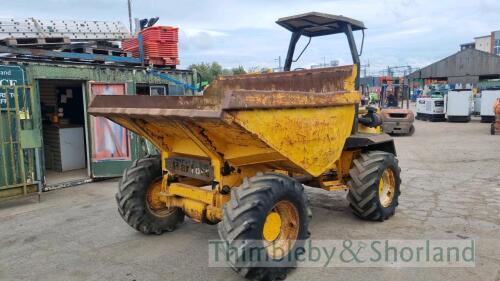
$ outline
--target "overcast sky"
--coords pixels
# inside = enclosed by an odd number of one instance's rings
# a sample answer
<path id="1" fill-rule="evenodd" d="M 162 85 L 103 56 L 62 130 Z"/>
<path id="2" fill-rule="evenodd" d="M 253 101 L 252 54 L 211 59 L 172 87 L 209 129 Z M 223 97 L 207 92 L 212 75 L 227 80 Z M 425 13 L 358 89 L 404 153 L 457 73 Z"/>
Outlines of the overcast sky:
<path id="1" fill-rule="evenodd" d="M 363 21 L 367 27 L 364 52 L 361 59 L 363 64 L 370 64 L 370 72 L 375 73 L 388 65 L 410 65 L 416 67 L 421 67 L 459 51 L 459 44 L 473 41 L 474 37 L 488 34 L 493 30 L 500 30 L 500 0 L 452 1 L 422 0 L 381 0 L 375 1 L 357 0 L 250 0 L 180 0 L 176 1 L 164 0 L 133 0 L 133 16 L 141 18 L 159 16 L 160 24 L 178 26 L 180 30 L 180 48 L 181 68 L 193 63 L 217 61 L 226 67 L 241 66 L 277 67 L 277 59 L 280 55 L 284 61 L 290 33 L 274 23 L 278 18 L 311 11 L 343 15 Z M 46 0 L 42 1 L 28 0 L 17 0 L 1 6 L 0 17 L 7 18 L 13 17 L 18 18 L 34 17 L 44 19 L 117 20 L 122 22 L 128 27 L 127 0 Z M 305 67 L 325 61 L 339 60 L 342 65 L 351 61 L 345 37 L 340 35 L 313 39 L 308 49 L 295 67 Z M 303 38 L 298 47 L 299 52 L 307 40 Z M 356 37 L 360 45 L 361 37 L 359 33 Z"/>

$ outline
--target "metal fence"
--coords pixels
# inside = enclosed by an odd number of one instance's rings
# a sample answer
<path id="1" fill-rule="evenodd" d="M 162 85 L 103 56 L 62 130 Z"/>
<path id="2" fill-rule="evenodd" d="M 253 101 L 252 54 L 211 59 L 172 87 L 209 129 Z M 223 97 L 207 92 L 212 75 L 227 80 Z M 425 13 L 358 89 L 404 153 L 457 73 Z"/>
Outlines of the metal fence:
<path id="1" fill-rule="evenodd" d="M 27 194 L 28 192 L 35 191 L 40 188 L 40 168 L 39 150 L 41 146 L 41 133 L 39 120 L 33 117 L 39 108 L 35 102 L 35 98 L 32 92 L 32 88 L 28 86 L 0 86 L 0 192 L 9 189 L 23 189 L 15 194 L 11 194 L 8 196 Z"/>

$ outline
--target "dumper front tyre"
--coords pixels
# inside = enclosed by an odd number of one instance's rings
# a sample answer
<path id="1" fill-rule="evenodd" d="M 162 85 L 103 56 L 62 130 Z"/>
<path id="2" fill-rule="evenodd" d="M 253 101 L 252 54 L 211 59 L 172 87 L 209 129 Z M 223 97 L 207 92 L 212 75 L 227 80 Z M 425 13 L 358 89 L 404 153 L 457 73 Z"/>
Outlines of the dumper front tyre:
<path id="1" fill-rule="evenodd" d="M 303 186 L 296 180 L 284 175 L 276 174 L 265 174 L 245 179 L 241 186 L 232 189 L 231 200 L 223 206 L 223 221 L 218 224 L 218 231 L 223 244 L 223 250 L 229 258 L 226 260 L 233 269 L 245 278 L 255 280 L 277 280 L 286 278 L 287 272 L 296 266 L 297 258 L 304 254 L 304 240 L 309 237 L 308 227 L 311 213 Z"/>
<path id="2" fill-rule="evenodd" d="M 353 161 L 353 166 L 349 173 L 351 178 L 348 182 L 350 188 L 347 198 L 355 215 L 365 220 L 378 221 L 382 221 L 387 219 L 394 215 L 396 207 L 398 206 L 398 198 L 400 194 L 400 170 L 397 159 L 393 154 L 381 151 L 369 151 L 371 152 L 361 153 L 359 157 Z"/>
<path id="3" fill-rule="evenodd" d="M 161 190 L 162 180 L 162 173 L 160 157 L 154 156 L 137 160 L 133 162 L 132 166 L 125 170 L 119 184 L 119 189 L 115 196 L 118 204 L 118 210 L 122 218 L 133 228 L 145 234 L 161 234 L 166 231 L 173 231 L 180 222 L 184 221 L 184 214 L 180 208 L 168 208 L 158 199 L 158 195 Z"/>

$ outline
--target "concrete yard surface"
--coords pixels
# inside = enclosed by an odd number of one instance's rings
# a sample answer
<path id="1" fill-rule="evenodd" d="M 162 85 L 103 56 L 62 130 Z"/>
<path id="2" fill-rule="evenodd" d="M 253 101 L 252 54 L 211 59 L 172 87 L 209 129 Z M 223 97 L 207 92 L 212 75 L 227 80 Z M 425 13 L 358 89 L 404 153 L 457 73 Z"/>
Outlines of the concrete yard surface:
<path id="1" fill-rule="evenodd" d="M 286 280 L 423 280 L 482 280 L 500 281 L 500 136 L 489 135 L 489 125 L 474 120 L 469 123 L 433 123 L 417 121 L 415 136 L 395 138 L 402 177 L 400 203 L 395 216 L 383 223 L 362 221 L 353 216 L 347 204 L 345 192 L 329 192 L 306 188 L 314 211 L 310 228 L 312 239 L 474 239 L 476 243 L 476 267 L 458 268 L 300 268 L 291 272 Z M 188 219 L 175 232 L 148 236 L 138 233 L 126 224 L 118 214 L 114 197 L 117 186 L 115 179 L 44 193 L 39 204 L 35 198 L 24 198 L 0 203 L 0 280 L 208 280 L 243 280 L 229 268 L 208 268 L 208 240 L 218 239 L 217 226 L 197 224 Z"/>

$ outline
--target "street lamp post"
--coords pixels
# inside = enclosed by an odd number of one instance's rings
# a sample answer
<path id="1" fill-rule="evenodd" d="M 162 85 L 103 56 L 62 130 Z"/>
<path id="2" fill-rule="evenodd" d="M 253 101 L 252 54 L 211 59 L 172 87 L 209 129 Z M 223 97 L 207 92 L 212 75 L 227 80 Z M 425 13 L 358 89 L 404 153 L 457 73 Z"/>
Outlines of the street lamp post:
<path id="1" fill-rule="evenodd" d="M 132 6 L 131 8 L 132 4 L 132 0 L 127 0 L 128 4 L 128 10 L 129 24 L 130 32 L 131 36 L 133 34 L 132 21 Z"/>
<path id="2" fill-rule="evenodd" d="M 280 56 L 277 58 L 273 60 L 278 62 L 278 67 L 279 71 L 282 71 L 281 62 L 281 56 Z"/>

